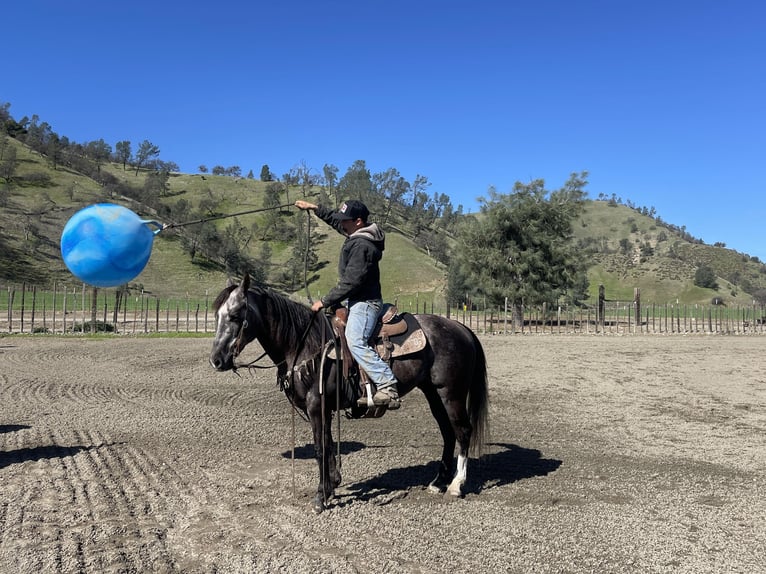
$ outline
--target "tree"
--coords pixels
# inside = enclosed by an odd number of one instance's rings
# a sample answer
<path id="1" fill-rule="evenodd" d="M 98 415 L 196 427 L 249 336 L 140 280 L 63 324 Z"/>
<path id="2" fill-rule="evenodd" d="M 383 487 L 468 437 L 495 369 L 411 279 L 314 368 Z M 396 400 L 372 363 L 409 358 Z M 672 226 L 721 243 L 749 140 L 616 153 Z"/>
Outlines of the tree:
<path id="1" fill-rule="evenodd" d="M 755 290 L 752 294 L 754 301 L 758 302 L 761 305 L 766 305 L 766 288 L 760 288 Z"/>
<path id="2" fill-rule="evenodd" d="M 160 152 L 159 148 L 148 140 L 144 140 L 140 145 L 138 150 L 136 153 L 135 161 L 136 175 L 138 175 L 139 169 L 146 164 L 149 160 L 157 158 L 159 156 Z"/>
<path id="3" fill-rule="evenodd" d="M 282 185 L 278 182 L 271 182 L 266 186 L 263 207 L 267 209 L 263 215 L 263 224 L 261 228 L 261 239 L 264 240 L 270 239 L 276 236 L 280 220 L 278 211 L 276 209 L 280 204 L 280 196 L 282 189 Z"/>
<path id="4" fill-rule="evenodd" d="M 356 160 L 348 169 L 346 173 L 342 176 L 338 184 L 340 196 L 346 199 L 358 199 L 366 204 L 371 212 L 378 212 L 376 202 L 372 202 L 372 191 L 373 187 L 370 172 L 367 168 L 364 160 Z"/>
<path id="5" fill-rule="evenodd" d="M 10 183 L 14 176 L 18 164 L 16 147 L 10 145 L 7 150 L 4 151 L 2 161 L 0 161 L 0 176 L 6 180 L 6 183 Z"/>
<path id="6" fill-rule="evenodd" d="M 390 168 L 384 172 L 373 174 L 372 181 L 376 192 L 385 202 L 385 210 L 381 220 L 382 224 L 387 221 L 395 204 L 399 204 L 409 191 L 410 187 L 409 183 L 405 180 L 395 168 Z"/>
<path id="7" fill-rule="evenodd" d="M 695 285 L 703 288 L 718 289 L 717 277 L 713 269 L 704 264 L 699 266 L 695 273 L 694 282 Z"/>
<path id="8" fill-rule="evenodd" d="M 329 196 L 334 198 L 334 207 L 339 207 L 341 198 L 337 196 L 338 170 L 337 166 L 330 164 L 325 164 L 323 167 L 324 182 L 327 187 L 327 192 Z"/>
<path id="9" fill-rule="evenodd" d="M 490 199 L 480 198 L 482 218 L 470 218 L 460 231 L 456 255 L 459 264 L 469 277 L 479 293 L 485 296 L 492 305 L 501 306 L 507 297 L 513 306 L 515 322 L 521 318 L 522 305 L 537 305 L 545 302 L 556 303 L 562 296 L 567 302 L 578 303 L 584 298 L 587 287 L 586 264 L 571 238 L 573 231 L 573 222 L 583 209 L 587 172 L 573 174 L 561 189 L 551 192 L 545 189 L 543 179 L 535 180 L 528 184 L 516 183 L 511 194 L 503 195 L 490 188 Z"/>
<path id="10" fill-rule="evenodd" d="M 273 176 L 268 165 L 264 164 L 261 169 L 260 176 L 260 181 L 265 182 L 269 182 L 273 181 Z"/>
<path id="11" fill-rule="evenodd" d="M 85 147 L 87 155 L 95 164 L 97 173 L 100 173 L 100 166 L 107 161 L 112 154 L 112 148 L 102 138 L 88 143 Z"/>
<path id="12" fill-rule="evenodd" d="M 131 142 L 127 140 L 123 140 L 116 143 L 115 147 L 117 160 L 122 163 L 124 172 L 126 170 L 126 166 L 131 160 L 132 155 Z"/>
<path id="13" fill-rule="evenodd" d="M 307 242 L 307 236 L 311 222 L 310 218 L 299 217 L 296 220 L 295 234 L 293 239 L 291 256 L 282 270 L 282 279 L 285 285 L 290 291 L 294 291 L 301 285 L 310 283 L 313 278 L 308 275 L 309 272 L 315 270 L 318 262 L 318 257 L 315 244 Z"/>
<path id="14" fill-rule="evenodd" d="M 158 171 L 153 171 L 147 174 L 144 184 L 145 191 L 150 195 L 161 197 L 165 196 L 168 190 L 169 172 L 165 170 L 160 170 Z"/>
<path id="15" fill-rule="evenodd" d="M 312 187 L 317 184 L 317 176 L 313 174 L 311 169 L 303 159 L 294 169 L 298 182 L 301 187 L 301 192 L 304 198 L 309 197 Z"/>

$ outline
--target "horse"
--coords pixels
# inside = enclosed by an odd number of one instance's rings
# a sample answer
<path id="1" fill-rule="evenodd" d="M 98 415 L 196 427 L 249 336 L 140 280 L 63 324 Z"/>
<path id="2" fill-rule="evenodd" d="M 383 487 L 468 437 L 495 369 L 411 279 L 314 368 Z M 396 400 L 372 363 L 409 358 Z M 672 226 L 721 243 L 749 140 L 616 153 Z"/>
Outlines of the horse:
<path id="1" fill-rule="evenodd" d="M 312 427 L 316 459 L 319 467 L 319 482 L 313 502 L 313 512 L 322 513 L 341 482 L 341 474 L 336 461 L 331 425 L 332 413 L 339 408 L 357 409 L 355 398 L 344 391 L 343 382 L 336 369 L 343 369 L 336 360 L 327 359 L 326 347 L 335 335 L 329 322 L 306 306 L 264 287 L 252 284 L 247 273 L 240 282 L 227 285 L 216 298 L 213 305 L 217 324 L 209 362 L 218 371 L 236 370 L 235 360 L 247 344 L 257 339 L 264 352 L 277 368 L 277 380 L 294 407 L 305 414 Z M 489 432 L 487 369 L 483 347 L 473 331 L 460 323 L 434 314 L 414 314 L 428 340 L 425 348 L 413 354 L 394 358 L 391 364 L 402 397 L 417 387 L 424 395 L 443 438 L 443 450 L 437 474 L 427 489 L 453 497 L 461 497 L 466 478 L 469 455 L 479 455 Z M 458 446 L 457 464 L 454 457 L 456 442 Z"/>

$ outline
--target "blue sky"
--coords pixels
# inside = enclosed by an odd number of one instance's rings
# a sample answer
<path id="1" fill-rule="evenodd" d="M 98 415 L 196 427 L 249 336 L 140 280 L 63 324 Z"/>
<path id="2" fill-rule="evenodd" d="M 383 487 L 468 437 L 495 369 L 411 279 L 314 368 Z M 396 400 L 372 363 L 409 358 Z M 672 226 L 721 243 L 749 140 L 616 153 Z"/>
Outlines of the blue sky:
<path id="1" fill-rule="evenodd" d="M 279 176 L 301 162 L 321 173 L 323 164 L 336 164 L 341 175 L 359 158 L 375 173 L 393 167 L 411 182 L 418 173 L 430 179 L 429 193 L 444 193 L 467 211 L 475 211 L 490 185 L 507 194 L 515 182 L 543 178 L 550 189 L 559 188 L 572 172 L 589 171 L 589 197 L 614 194 L 639 206 L 654 207 L 663 220 L 681 226 L 709 244 L 718 242 L 766 261 L 766 112 L 766 4 L 757 0 L 641 0 L 450 1 L 446 0 L 215 2 L 186 1 L 181 3 L 27 0 L 0 7 L 3 51 L 0 96 L 16 119 L 36 114 L 58 133 L 80 143 L 103 138 L 109 143 L 150 140 L 185 172 L 196 172 L 199 165 L 237 166 L 258 176 L 263 163 Z"/>

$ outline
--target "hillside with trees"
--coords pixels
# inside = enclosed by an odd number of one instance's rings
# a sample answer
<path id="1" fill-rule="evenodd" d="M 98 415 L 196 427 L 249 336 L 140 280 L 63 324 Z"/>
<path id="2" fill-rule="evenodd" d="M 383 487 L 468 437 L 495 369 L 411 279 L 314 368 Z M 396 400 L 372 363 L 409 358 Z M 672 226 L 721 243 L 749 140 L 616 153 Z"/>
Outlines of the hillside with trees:
<path id="1" fill-rule="evenodd" d="M 279 176 L 264 162 L 244 174 L 241 166 L 200 165 L 196 174 L 179 173 L 177 164 L 161 158 L 161 150 L 148 139 L 139 142 L 119 141 L 113 146 L 101 139 L 83 143 L 73 142 L 36 117 L 13 119 L 9 104 L 0 104 L 0 279 L 6 282 L 46 285 L 76 281 L 61 261 L 58 243 L 63 226 L 75 211 L 95 202 L 122 203 L 143 217 L 178 226 L 158 234 L 148 268 L 125 291 L 147 290 L 164 295 L 218 291 L 228 277 L 250 273 L 258 281 L 290 293 L 309 291 L 312 298 L 329 290 L 335 279 L 337 255 L 342 238 L 289 206 L 303 196 L 327 205 L 338 205 L 344 198 L 361 198 L 388 233 L 388 247 L 383 261 L 384 291 L 390 299 L 450 299 L 453 305 L 478 297 L 493 306 L 501 305 L 507 296 L 513 305 L 548 303 L 580 304 L 593 299 L 602 283 L 612 299 L 630 300 L 636 286 L 648 300 L 709 303 L 713 298 L 746 304 L 766 300 L 766 268 L 759 260 L 720 245 L 706 245 L 679 227 L 663 221 L 653 208 L 640 207 L 613 196 L 587 199 L 587 172 L 575 173 L 558 189 L 547 189 L 543 180 L 519 183 L 506 195 L 490 189 L 477 214 L 467 215 L 444 194 L 431 192 L 428 177 L 419 175 L 409 182 L 393 167 L 379 173 L 370 172 L 364 160 L 357 160 L 343 174 L 331 163 L 317 169 L 301 162 Z"/>

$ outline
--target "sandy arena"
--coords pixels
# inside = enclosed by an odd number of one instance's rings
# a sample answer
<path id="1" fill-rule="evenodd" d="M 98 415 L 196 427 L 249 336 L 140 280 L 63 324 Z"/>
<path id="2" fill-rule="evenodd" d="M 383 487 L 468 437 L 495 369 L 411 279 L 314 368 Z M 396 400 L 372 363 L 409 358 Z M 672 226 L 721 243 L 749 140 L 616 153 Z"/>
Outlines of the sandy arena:
<path id="1" fill-rule="evenodd" d="M 442 441 L 423 397 L 416 391 L 405 398 L 402 409 L 377 420 L 341 420 L 343 484 L 332 506 L 318 517 L 309 510 L 318 479 L 308 424 L 296 416 L 296 459 L 291 462 L 292 418 L 288 402 L 275 387 L 275 370 L 217 374 L 206 361 L 212 339 L 130 338 L 99 339 L 16 336 L 0 338 L 0 573 L 291 573 L 618 572 L 749 573 L 766 571 L 766 338 L 755 336 L 546 336 L 482 337 L 489 363 L 491 441 L 481 459 L 471 459 L 465 498 L 450 501 L 426 489 L 434 475 Z M 253 359 L 261 349 L 253 343 L 242 359 Z"/>

